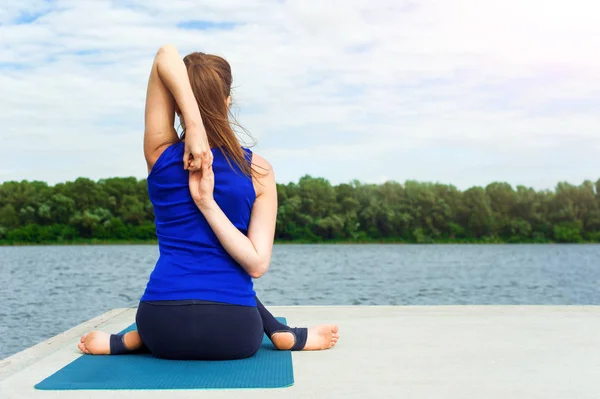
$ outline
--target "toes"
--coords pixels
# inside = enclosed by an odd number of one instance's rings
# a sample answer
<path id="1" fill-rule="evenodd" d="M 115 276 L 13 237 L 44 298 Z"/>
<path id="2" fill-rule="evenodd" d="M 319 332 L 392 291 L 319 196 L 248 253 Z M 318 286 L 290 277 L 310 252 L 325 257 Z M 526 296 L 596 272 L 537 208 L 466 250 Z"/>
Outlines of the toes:
<path id="1" fill-rule="evenodd" d="M 78 347 L 82 353 L 83 352 L 84 354 L 88 354 L 90 353 L 88 349 L 85 347 L 84 343 L 78 343 Z"/>
<path id="2" fill-rule="evenodd" d="M 332 335 L 330 344 L 330 348 L 335 346 L 337 343 L 339 338 L 339 334 L 336 332 L 335 331 Z"/>
<path id="3" fill-rule="evenodd" d="M 335 334 L 338 333 L 339 329 L 337 325 L 332 325 L 331 331 Z"/>
<path id="4" fill-rule="evenodd" d="M 82 335 L 80 341 L 82 343 L 84 343 L 86 339 L 89 334 L 90 333 L 85 333 L 87 334 Z"/>

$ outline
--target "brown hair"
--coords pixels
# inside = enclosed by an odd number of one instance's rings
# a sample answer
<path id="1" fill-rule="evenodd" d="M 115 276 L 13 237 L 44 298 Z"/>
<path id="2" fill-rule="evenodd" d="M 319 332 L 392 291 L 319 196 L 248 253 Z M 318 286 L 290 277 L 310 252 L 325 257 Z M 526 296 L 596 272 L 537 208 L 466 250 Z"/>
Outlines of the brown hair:
<path id="1" fill-rule="evenodd" d="M 256 178 L 263 175 L 250 166 L 241 147 L 240 143 L 231 126 L 232 123 L 248 134 L 246 130 L 238 123 L 227 105 L 227 99 L 231 94 L 232 76 L 230 64 L 223 57 L 197 52 L 186 55 L 183 60 L 186 67 L 193 92 L 195 96 L 210 145 L 222 149 L 231 167 L 230 157 L 245 175 Z M 184 130 L 182 138 L 186 135 Z"/>

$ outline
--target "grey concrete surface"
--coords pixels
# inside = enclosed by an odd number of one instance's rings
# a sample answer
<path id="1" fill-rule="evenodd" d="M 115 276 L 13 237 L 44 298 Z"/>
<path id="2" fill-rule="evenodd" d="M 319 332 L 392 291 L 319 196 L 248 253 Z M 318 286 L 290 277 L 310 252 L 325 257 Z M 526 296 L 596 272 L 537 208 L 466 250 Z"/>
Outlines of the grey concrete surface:
<path id="1" fill-rule="evenodd" d="M 333 350 L 317 352 L 297 352 L 293 354 L 295 385 L 288 388 L 263 390 L 95 391 L 35 391 L 33 385 L 80 356 L 75 344 L 82 333 L 95 328 L 114 333 L 133 322 L 135 309 L 116 309 L 0 362 L 0 398 L 161 398 L 165 397 L 266 398 L 481 398 L 489 399 L 498 398 L 566 398 L 571 399 L 600 398 L 600 306 L 386 306 L 374 307 L 360 306 L 332 307 L 272 307 L 273 314 L 286 317 L 291 325 L 309 325 L 327 322 L 339 323 L 341 339 Z"/>

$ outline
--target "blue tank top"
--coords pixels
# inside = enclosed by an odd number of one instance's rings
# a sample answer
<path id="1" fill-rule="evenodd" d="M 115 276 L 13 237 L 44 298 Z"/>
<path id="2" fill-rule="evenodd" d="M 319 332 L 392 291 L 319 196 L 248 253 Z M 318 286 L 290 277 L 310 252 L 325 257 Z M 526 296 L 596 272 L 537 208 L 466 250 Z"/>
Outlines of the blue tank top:
<path id="1" fill-rule="evenodd" d="M 156 230 L 159 246 L 160 256 L 150 277 L 142 301 L 179 300 L 205 300 L 247 306 L 256 306 L 255 294 L 251 277 L 225 250 L 202 214 L 196 206 L 189 192 L 188 180 L 189 172 L 183 169 L 182 162 L 184 150 L 184 142 L 179 142 L 168 147 L 157 160 L 147 179 L 149 197 L 154 207 Z M 252 207 L 256 196 L 251 178 L 245 175 L 233 161 L 229 164 L 222 149 L 212 149 L 214 157 L 213 166 L 215 183 L 214 190 L 214 199 L 229 219 L 243 234 L 247 234 Z M 251 164 L 253 152 L 243 147 L 247 161 Z"/>

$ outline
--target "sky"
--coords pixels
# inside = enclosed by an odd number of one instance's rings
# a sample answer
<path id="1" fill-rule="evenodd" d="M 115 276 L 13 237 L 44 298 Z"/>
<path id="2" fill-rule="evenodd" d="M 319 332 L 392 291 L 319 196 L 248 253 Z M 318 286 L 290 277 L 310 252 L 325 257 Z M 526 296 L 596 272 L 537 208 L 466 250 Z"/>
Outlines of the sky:
<path id="1" fill-rule="evenodd" d="M 32 0 L 5 2 L 0 6 L 0 180 L 42 180 L 53 184 L 81 177 L 96 179 L 118 176 L 147 176 L 142 148 L 145 87 L 154 55 L 161 45 L 173 43 L 183 55 L 196 50 L 221 55 L 231 63 L 234 77 L 233 98 L 238 119 L 255 139 L 242 141 L 272 164 L 279 184 L 294 181 L 307 174 L 338 184 L 356 179 L 365 183 L 414 180 L 452 184 L 462 189 L 498 181 L 550 190 L 561 180 L 577 184 L 600 177 L 600 3 L 593 0 L 418 0 L 314 0 L 280 1 L 118 0 Z"/>

